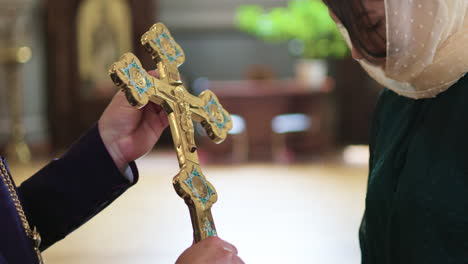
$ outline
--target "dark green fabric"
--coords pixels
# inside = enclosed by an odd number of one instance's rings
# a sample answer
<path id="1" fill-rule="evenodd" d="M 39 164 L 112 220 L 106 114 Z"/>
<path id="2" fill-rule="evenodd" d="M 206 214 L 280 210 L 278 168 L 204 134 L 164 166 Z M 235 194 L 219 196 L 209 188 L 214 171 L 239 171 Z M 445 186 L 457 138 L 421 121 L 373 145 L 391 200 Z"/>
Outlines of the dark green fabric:
<path id="1" fill-rule="evenodd" d="M 363 264 L 379 264 L 426 263 L 431 264 L 468 263 L 468 77 L 466 76 L 446 91 L 435 98 L 420 100 L 414 100 L 399 96 L 386 88 L 381 94 L 378 101 L 372 127 L 370 149 L 371 153 L 366 208 L 360 230 L 360 238 Z"/>

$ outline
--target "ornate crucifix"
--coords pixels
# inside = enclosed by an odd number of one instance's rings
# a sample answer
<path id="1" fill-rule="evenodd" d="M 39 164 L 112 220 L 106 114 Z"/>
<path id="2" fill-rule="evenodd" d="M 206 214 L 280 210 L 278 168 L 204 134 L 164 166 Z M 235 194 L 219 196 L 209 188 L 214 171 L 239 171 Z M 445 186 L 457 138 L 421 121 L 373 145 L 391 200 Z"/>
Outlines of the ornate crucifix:
<path id="1" fill-rule="evenodd" d="M 215 189 L 205 178 L 200 167 L 194 135 L 193 120 L 202 124 L 211 140 L 220 144 L 226 137 L 228 132 L 233 126 L 228 112 L 222 107 L 214 93 L 208 90 L 196 97 L 187 92 L 182 83 L 178 68 L 185 60 L 185 54 L 179 45 L 175 42 L 167 28 L 163 24 L 157 23 L 149 31 L 144 34 L 141 40 L 143 46 L 152 57 L 156 64 L 160 75 L 160 79 L 150 76 L 143 68 L 139 60 L 134 54 L 128 53 L 124 54 L 120 60 L 112 65 L 109 72 L 114 83 L 124 92 L 130 104 L 139 108 L 145 106 L 149 101 L 161 105 L 168 115 L 172 136 L 178 159 L 180 171 L 173 179 L 173 184 L 177 193 L 184 199 L 189 208 L 194 232 L 194 238 L 196 242 L 217 234 L 211 212 L 211 207 L 217 200 L 217 194 Z"/>

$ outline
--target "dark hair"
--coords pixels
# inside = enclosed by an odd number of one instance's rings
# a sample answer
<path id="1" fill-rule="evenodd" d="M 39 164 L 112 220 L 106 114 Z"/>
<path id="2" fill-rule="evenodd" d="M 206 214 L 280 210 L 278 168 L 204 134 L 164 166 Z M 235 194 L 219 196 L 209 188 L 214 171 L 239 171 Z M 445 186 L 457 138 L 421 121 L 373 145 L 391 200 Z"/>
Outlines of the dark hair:
<path id="1" fill-rule="evenodd" d="M 365 7 L 362 0 L 322 0 L 340 21 L 347 30 L 354 48 L 358 50 L 365 58 L 367 55 L 376 58 L 383 58 L 387 55 L 386 48 L 382 48 L 382 41 L 386 42 L 386 36 L 382 36 L 378 31 L 378 27 L 383 26 L 380 24 L 376 24 L 371 20 L 369 12 Z"/>

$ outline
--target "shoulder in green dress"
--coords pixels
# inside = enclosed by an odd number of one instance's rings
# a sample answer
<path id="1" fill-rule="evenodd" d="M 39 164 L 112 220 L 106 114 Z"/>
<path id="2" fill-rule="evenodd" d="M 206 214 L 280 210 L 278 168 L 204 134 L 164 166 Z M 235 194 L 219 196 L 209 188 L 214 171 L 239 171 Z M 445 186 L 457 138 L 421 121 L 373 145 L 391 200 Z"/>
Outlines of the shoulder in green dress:
<path id="1" fill-rule="evenodd" d="M 468 76 L 465 76 L 445 92 L 434 98 L 421 100 L 413 100 L 400 96 L 389 90 L 384 90 L 379 98 L 373 122 L 370 144 L 371 157 L 366 202 L 366 209 L 360 229 L 360 237 L 362 253 L 362 263 L 369 264 L 468 263 Z"/>

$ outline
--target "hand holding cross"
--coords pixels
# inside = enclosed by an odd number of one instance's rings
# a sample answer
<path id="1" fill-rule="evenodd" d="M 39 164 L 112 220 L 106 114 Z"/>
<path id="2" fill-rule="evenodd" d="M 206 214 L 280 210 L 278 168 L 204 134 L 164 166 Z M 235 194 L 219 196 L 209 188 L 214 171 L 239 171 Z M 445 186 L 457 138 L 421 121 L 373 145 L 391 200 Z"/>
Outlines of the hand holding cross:
<path id="1" fill-rule="evenodd" d="M 194 136 L 193 120 L 202 124 L 211 140 L 220 144 L 226 137 L 228 131 L 233 127 L 229 114 L 221 105 L 215 94 L 208 90 L 196 97 L 187 92 L 182 83 L 178 68 L 185 60 L 185 55 L 181 47 L 175 42 L 167 28 L 159 22 L 143 35 L 141 41 L 146 50 L 150 54 L 157 65 L 160 75 L 160 79 L 154 78 L 145 71 L 137 57 L 130 53 L 124 54 L 120 60 L 112 65 L 109 71 L 112 80 L 125 94 L 130 104 L 139 108 L 145 106 L 149 101 L 161 105 L 168 115 L 169 122 L 180 168 L 180 172 L 174 177 L 173 182 L 176 191 L 185 201 L 189 208 L 194 232 L 194 238 L 195 242 L 217 234 L 211 212 L 211 207 L 217 200 L 217 194 L 214 187 L 205 178 L 200 167 Z"/>

